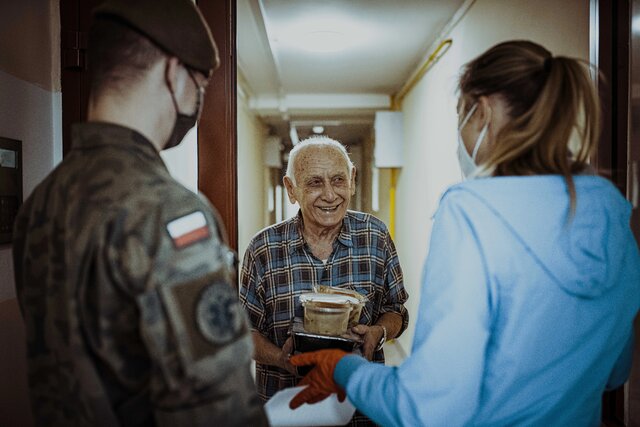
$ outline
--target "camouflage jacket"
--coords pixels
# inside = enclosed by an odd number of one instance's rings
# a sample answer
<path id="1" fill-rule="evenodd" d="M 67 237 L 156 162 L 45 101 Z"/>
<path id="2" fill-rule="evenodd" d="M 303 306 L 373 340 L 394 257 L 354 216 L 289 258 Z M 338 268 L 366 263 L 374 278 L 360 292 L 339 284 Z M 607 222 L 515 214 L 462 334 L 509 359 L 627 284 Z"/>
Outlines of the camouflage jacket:
<path id="1" fill-rule="evenodd" d="M 172 426 L 227 425 L 266 425 L 266 419 L 249 370 L 253 348 L 245 314 L 238 302 L 231 251 L 223 243 L 213 210 L 206 201 L 177 183 L 170 175 L 153 144 L 133 130 L 107 123 L 82 123 L 73 128 L 73 148 L 60 165 L 34 190 L 19 212 L 14 231 L 14 263 L 18 296 L 27 328 L 29 384 L 33 411 L 38 425 L 63 426 L 168 425 Z"/>

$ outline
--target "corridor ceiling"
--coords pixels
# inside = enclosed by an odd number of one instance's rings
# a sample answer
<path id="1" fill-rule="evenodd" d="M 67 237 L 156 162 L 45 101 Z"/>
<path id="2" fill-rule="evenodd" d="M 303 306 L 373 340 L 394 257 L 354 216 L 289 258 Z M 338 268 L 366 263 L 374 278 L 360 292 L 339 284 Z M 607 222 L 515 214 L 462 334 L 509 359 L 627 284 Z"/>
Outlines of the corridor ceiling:
<path id="1" fill-rule="evenodd" d="M 463 3 L 463 0 L 237 0 L 237 42 L 239 81 L 252 111 L 259 116 L 288 144 L 293 126 L 300 139 L 310 135 L 312 125 L 323 125 L 325 134 L 351 145 L 357 144 L 371 132 L 375 110 L 389 110 L 391 96 L 399 90 L 428 55 L 430 49 L 443 29 Z"/>

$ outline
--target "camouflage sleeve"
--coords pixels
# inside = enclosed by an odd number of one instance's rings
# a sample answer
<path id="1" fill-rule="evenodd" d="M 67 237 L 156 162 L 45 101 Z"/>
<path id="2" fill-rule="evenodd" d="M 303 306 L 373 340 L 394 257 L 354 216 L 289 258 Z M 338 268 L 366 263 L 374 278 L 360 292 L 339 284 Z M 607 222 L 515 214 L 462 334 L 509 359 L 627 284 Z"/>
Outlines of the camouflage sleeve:
<path id="1" fill-rule="evenodd" d="M 267 425 L 266 419 L 250 373 L 250 364 L 253 348 L 247 320 L 236 294 L 232 252 L 223 244 L 212 210 L 196 196 L 184 195 L 180 200 L 163 200 L 162 206 L 129 208 L 112 226 L 108 246 L 110 273 L 134 292 L 139 316 L 139 332 L 151 364 L 150 385 L 150 399 L 157 424 L 170 426 L 231 425 Z"/>

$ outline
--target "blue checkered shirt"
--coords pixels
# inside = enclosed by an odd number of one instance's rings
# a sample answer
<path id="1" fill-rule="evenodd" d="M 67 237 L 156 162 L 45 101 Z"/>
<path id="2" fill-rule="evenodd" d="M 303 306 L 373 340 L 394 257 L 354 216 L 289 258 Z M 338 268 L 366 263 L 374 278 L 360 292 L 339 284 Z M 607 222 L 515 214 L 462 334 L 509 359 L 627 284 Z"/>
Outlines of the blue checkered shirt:
<path id="1" fill-rule="evenodd" d="M 262 230 L 251 241 L 245 253 L 241 273 L 240 299 L 246 310 L 253 328 L 279 347 L 283 346 L 288 336 L 291 320 L 295 317 L 303 317 L 303 309 L 298 298 L 301 293 L 312 291 L 313 284 L 349 288 L 367 296 L 369 301 L 361 312 L 360 324 L 373 325 L 383 313 L 391 312 L 399 314 L 403 320 L 400 333 L 406 329 L 408 322 L 408 314 L 404 304 L 408 297 L 403 284 L 403 276 L 394 244 L 384 223 L 370 214 L 347 210 L 342 227 L 326 265 L 312 254 L 302 236 L 303 219 L 300 213 L 290 219 Z M 301 379 L 277 367 L 256 363 L 256 377 L 258 392 L 261 398 L 267 400 L 280 389 L 294 386 Z M 384 363 L 384 355 L 382 351 L 374 353 L 374 361 Z"/>

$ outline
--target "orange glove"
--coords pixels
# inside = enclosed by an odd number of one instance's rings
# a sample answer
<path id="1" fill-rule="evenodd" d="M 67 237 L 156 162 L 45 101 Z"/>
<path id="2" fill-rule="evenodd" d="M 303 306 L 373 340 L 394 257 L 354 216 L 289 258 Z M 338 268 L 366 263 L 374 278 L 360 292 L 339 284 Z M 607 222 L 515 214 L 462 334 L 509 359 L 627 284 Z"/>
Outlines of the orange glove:
<path id="1" fill-rule="evenodd" d="M 313 404 L 323 400 L 333 393 L 337 393 L 340 402 L 344 401 L 346 397 L 345 391 L 334 381 L 333 376 L 335 368 L 340 359 L 349 353 L 336 349 L 327 349 L 295 355 L 290 358 L 290 363 L 295 366 L 315 365 L 311 372 L 302 379 L 298 385 L 307 385 L 307 387 L 298 393 L 291 401 L 289 405 L 291 409 L 295 409 L 305 403 Z"/>

